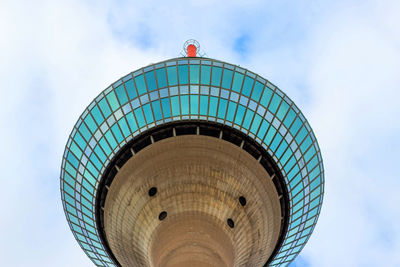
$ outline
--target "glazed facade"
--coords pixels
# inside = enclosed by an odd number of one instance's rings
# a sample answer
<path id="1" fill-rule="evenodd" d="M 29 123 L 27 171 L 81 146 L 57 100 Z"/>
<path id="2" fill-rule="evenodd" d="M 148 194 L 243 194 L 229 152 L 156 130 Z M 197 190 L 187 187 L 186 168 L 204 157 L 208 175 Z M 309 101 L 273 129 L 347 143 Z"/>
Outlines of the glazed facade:
<path id="1" fill-rule="evenodd" d="M 123 77 L 102 92 L 87 108 L 80 117 L 69 137 L 63 157 L 61 175 L 61 197 L 68 222 L 76 239 L 84 251 L 97 266 L 116 266 L 102 244 L 96 224 L 95 212 L 96 196 L 101 178 L 109 163 L 120 149 L 136 136 L 159 125 L 175 121 L 206 121 L 223 124 L 239 130 L 253 139 L 264 148 L 274 160 L 283 175 L 289 196 L 289 223 L 282 245 L 270 265 L 275 266 L 283 266 L 289 264 L 300 252 L 309 238 L 315 226 L 321 209 L 324 187 L 324 173 L 322 159 L 317 141 L 309 124 L 295 104 L 280 90 L 267 80 L 243 68 L 212 59 L 202 58 L 176 58 L 142 68 Z"/>

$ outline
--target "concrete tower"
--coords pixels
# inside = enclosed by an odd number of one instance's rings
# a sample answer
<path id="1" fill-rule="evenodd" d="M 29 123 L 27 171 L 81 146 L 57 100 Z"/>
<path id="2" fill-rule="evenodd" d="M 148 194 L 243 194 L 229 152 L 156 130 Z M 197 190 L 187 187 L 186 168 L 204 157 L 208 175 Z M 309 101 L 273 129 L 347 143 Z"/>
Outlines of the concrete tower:
<path id="1" fill-rule="evenodd" d="M 298 255 L 313 231 L 322 205 L 324 174 L 322 160 L 316 138 L 302 113 L 286 95 L 269 81 L 246 69 L 213 59 L 199 56 L 199 44 L 192 39 L 184 44 L 185 56 L 150 65 L 126 75 L 100 93 L 81 115 L 68 140 L 63 158 L 61 176 L 61 192 L 64 209 L 72 232 L 84 251 L 97 266 L 153 266 L 157 267 L 214 266 L 274 266 L 287 265 Z"/>

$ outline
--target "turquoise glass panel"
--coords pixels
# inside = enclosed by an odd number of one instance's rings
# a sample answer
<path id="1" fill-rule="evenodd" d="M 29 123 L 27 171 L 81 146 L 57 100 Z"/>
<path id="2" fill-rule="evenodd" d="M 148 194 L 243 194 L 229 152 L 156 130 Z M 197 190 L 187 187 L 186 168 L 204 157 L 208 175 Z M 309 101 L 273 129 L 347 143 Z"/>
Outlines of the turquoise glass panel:
<path id="1" fill-rule="evenodd" d="M 165 118 L 167 118 L 171 117 L 171 112 L 169 98 L 164 98 L 162 99 L 161 100 L 162 107 L 163 113 Z"/>
<path id="2" fill-rule="evenodd" d="M 65 182 L 66 182 L 73 187 L 75 186 L 75 180 L 67 173 L 65 173 L 64 178 L 63 178 Z"/>
<path id="3" fill-rule="evenodd" d="M 303 142 L 302 144 L 301 142 L 300 148 L 303 154 L 304 153 L 305 153 L 312 143 L 312 141 L 310 137 L 311 136 L 307 136 L 307 137 Z M 298 135 L 298 136 L 296 136 L 296 141 L 300 144 L 301 141 L 303 140 L 301 135 L 302 134 L 301 130 Z M 300 136 L 301 137 L 297 138 L 299 136 Z M 303 128 L 305 128 L 304 125 Z M 307 134 L 307 133 L 308 132 L 304 133 Z"/>
<path id="4" fill-rule="evenodd" d="M 126 122 L 125 118 L 121 118 L 118 122 L 119 125 L 125 138 L 127 138 L 130 134 L 129 128 Z"/>
<path id="5" fill-rule="evenodd" d="M 114 124 L 111 128 L 112 131 L 114 135 L 117 140 L 118 143 L 121 143 L 124 139 L 124 137 L 123 137 L 121 132 L 117 124 Z"/>
<path id="6" fill-rule="evenodd" d="M 267 130 L 268 130 L 268 128 L 270 124 L 268 123 L 264 120 L 262 120 L 262 122 L 258 132 L 257 135 L 261 140 L 263 140 Z M 265 141 L 264 141 L 268 146 L 269 142 Z"/>
<path id="7" fill-rule="evenodd" d="M 193 84 L 199 84 L 199 65 L 190 65 L 190 83 Z"/>
<path id="8" fill-rule="evenodd" d="M 283 100 L 276 115 L 280 121 L 283 121 L 283 119 L 285 116 L 289 108 L 289 105 L 284 101 Z"/>
<path id="9" fill-rule="evenodd" d="M 139 94 L 140 95 L 141 95 L 147 92 L 145 81 L 143 75 L 143 74 L 140 75 L 135 77 L 135 81 L 137 90 Z"/>
<path id="10" fill-rule="evenodd" d="M 67 161 L 65 165 L 65 169 L 71 176 L 75 177 L 73 176 L 76 176 L 76 171 Z"/>
<path id="11" fill-rule="evenodd" d="M 300 144 L 306 136 L 308 133 L 308 132 L 305 126 L 303 126 L 300 130 L 295 138 L 297 143 Z M 310 143 L 306 146 L 308 147 L 311 143 Z M 308 140 L 311 141 L 311 139 Z M 304 141 L 307 142 L 307 140 Z"/>
<path id="12" fill-rule="evenodd" d="M 79 158 L 81 158 L 82 154 L 82 152 L 78 147 L 75 142 L 72 142 L 70 148 L 71 151 Z"/>
<path id="13" fill-rule="evenodd" d="M 168 81 L 169 85 L 171 86 L 176 85 L 178 84 L 177 75 L 177 71 L 176 66 L 170 66 L 172 67 L 167 67 Z"/>
<path id="14" fill-rule="evenodd" d="M 198 114 L 199 102 L 199 96 L 197 95 L 191 95 L 190 98 L 190 113 L 196 115 Z"/>
<path id="15" fill-rule="evenodd" d="M 250 97 L 250 96 L 254 82 L 254 79 L 250 78 L 251 77 L 246 76 L 244 80 L 243 88 L 242 90 L 242 94 L 248 97 Z"/>
<path id="16" fill-rule="evenodd" d="M 182 84 L 188 84 L 188 66 L 186 65 L 179 65 L 178 68 L 179 72 L 178 76 L 179 74 L 179 83 Z"/>
<path id="17" fill-rule="evenodd" d="M 226 116 L 226 120 L 231 121 L 229 122 L 233 122 L 234 117 L 237 106 L 237 104 L 235 102 L 229 101 L 228 110 Z"/>
<path id="18" fill-rule="evenodd" d="M 150 104 L 150 103 L 143 105 L 143 109 L 145 117 L 147 124 L 154 122 L 154 120 L 151 107 Z"/>
<path id="19" fill-rule="evenodd" d="M 220 99 L 220 101 L 218 111 L 218 116 L 220 119 L 224 119 L 225 117 L 226 112 L 227 104 L 228 101 L 224 99 Z"/>
<path id="20" fill-rule="evenodd" d="M 280 103 L 282 99 L 279 95 L 275 94 L 274 95 L 270 104 L 269 109 L 273 114 L 275 114 Z"/>
<path id="21" fill-rule="evenodd" d="M 252 92 L 251 97 L 254 101 L 258 102 L 260 99 L 261 95 L 263 91 L 264 85 L 258 81 L 256 81 L 254 87 L 253 91 Z"/>
<path id="22" fill-rule="evenodd" d="M 128 123 L 132 133 L 133 133 L 138 130 L 138 127 L 136 122 L 135 117 L 134 117 L 132 112 L 131 112 L 127 114 L 126 117 Z"/>
<path id="23" fill-rule="evenodd" d="M 99 173 L 97 169 L 95 167 L 91 162 L 92 161 L 88 161 L 87 165 L 86 166 L 87 170 L 89 170 L 91 174 L 95 177 L 97 177 Z"/>
<path id="24" fill-rule="evenodd" d="M 245 111 L 246 110 L 244 106 L 240 105 L 238 105 L 238 107 L 235 119 L 235 124 L 240 125 L 242 124 L 243 119 Z"/>
<path id="25" fill-rule="evenodd" d="M 233 71 L 226 69 L 224 69 L 223 73 L 222 84 L 222 88 L 230 89 L 231 87 L 233 72 Z"/>
<path id="26" fill-rule="evenodd" d="M 270 88 L 267 87 L 266 86 L 262 95 L 260 103 L 265 107 L 268 107 L 268 105 L 272 96 L 273 92 Z"/>
<path id="27" fill-rule="evenodd" d="M 82 150 L 82 152 L 85 148 L 87 143 L 86 142 L 79 133 L 80 132 L 76 132 L 75 137 L 74 135 L 74 140 L 79 146 Z"/>
<path id="28" fill-rule="evenodd" d="M 288 113 L 288 114 L 284 120 L 284 122 L 283 122 L 287 129 L 288 127 L 288 130 L 290 126 L 296 117 L 296 114 L 294 110 L 290 109 Z"/>
<path id="29" fill-rule="evenodd" d="M 302 125 L 302 122 L 299 117 L 297 117 L 292 125 L 291 124 L 290 130 L 290 132 L 294 137 Z"/>
<path id="30" fill-rule="evenodd" d="M 102 98 L 98 104 L 105 118 L 107 118 L 111 113 L 111 111 L 105 98 Z"/>
<path id="31" fill-rule="evenodd" d="M 112 135 L 109 129 L 105 134 L 104 137 L 105 135 L 106 139 L 113 150 L 117 147 L 117 143 L 113 136 Z"/>
<path id="32" fill-rule="evenodd" d="M 95 154 L 97 155 L 102 162 L 105 162 L 107 158 L 106 156 L 101 149 L 99 145 L 96 145 L 94 149 Z"/>
<path id="33" fill-rule="evenodd" d="M 189 99 L 188 95 L 181 95 L 181 109 L 182 115 L 188 115 L 189 113 Z"/>
<path id="34" fill-rule="evenodd" d="M 85 178 L 82 183 L 82 186 L 92 194 L 94 193 L 94 188 Z"/>
<path id="35" fill-rule="evenodd" d="M 167 86 L 167 80 L 165 68 L 159 68 L 161 69 L 157 69 L 156 72 L 157 80 L 159 89 L 160 88 L 162 88 Z"/>
<path id="36" fill-rule="evenodd" d="M 273 138 L 276 132 L 275 128 L 272 125 L 270 128 L 269 126 L 268 132 L 265 137 L 265 141 L 264 142 L 269 145 L 270 144 L 271 144 Z"/>
<path id="37" fill-rule="evenodd" d="M 89 113 L 84 120 L 84 121 L 89 128 L 92 133 L 94 133 L 97 129 L 98 128 L 91 115 Z"/>
<path id="38" fill-rule="evenodd" d="M 123 84 L 119 85 L 115 90 L 115 91 L 121 104 L 122 105 L 124 105 L 127 101 L 128 103 L 128 98 L 125 92 L 125 89 Z"/>
<path id="39" fill-rule="evenodd" d="M 210 84 L 211 72 L 211 66 L 202 65 L 201 68 L 201 82 L 202 84 L 206 84 L 206 85 Z"/>
<path id="40" fill-rule="evenodd" d="M 74 196 L 75 191 L 74 190 L 72 187 L 65 183 L 63 183 L 63 187 L 64 191 L 71 195 L 72 196 Z"/>
<path id="41" fill-rule="evenodd" d="M 117 99 L 115 94 L 114 91 L 112 91 L 107 95 L 107 99 L 113 111 L 113 112 L 119 108 L 120 108 L 120 106 Z"/>
<path id="42" fill-rule="evenodd" d="M 154 71 L 148 71 L 150 72 L 146 72 L 145 75 L 146 80 L 148 89 L 149 91 L 153 91 L 157 89 L 157 86 L 156 79 Z"/>
<path id="43" fill-rule="evenodd" d="M 254 114 L 254 112 L 250 110 L 247 110 L 243 124 L 243 128 L 248 129 L 249 129 L 250 125 L 250 124 L 252 121 Z"/>
<path id="44" fill-rule="evenodd" d="M 275 151 L 275 155 L 276 155 L 278 159 L 281 158 L 287 147 L 287 142 L 284 140 L 283 140 L 277 149 L 276 153 Z"/>
<path id="45" fill-rule="evenodd" d="M 157 101 L 153 101 L 152 103 L 152 107 L 154 114 L 155 120 L 157 121 L 162 119 L 162 111 L 160 106 L 160 102 L 158 99 Z"/>
<path id="46" fill-rule="evenodd" d="M 207 115 L 208 107 L 208 96 L 201 95 L 200 98 L 200 115 L 204 115 L 205 116 Z"/>
<path id="47" fill-rule="evenodd" d="M 134 83 L 132 79 L 131 79 L 126 82 L 125 83 L 126 90 L 129 98 L 131 100 L 137 97 L 137 94 L 136 89 Z"/>
<path id="48" fill-rule="evenodd" d="M 143 113 L 141 109 L 139 108 L 138 108 L 134 110 L 135 117 L 138 124 L 139 128 L 143 128 L 141 127 L 145 126 L 145 121 Z"/>
<path id="49" fill-rule="evenodd" d="M 256 114 L 253 120 L 253 122 L 250 129 L 250 132 L 254 134 L 257 134 L 257 131 L 260 125 L 262 118 L 262 117 L 257 114 Z"/>
<path id="50" fill-rule="evenodd" d="M 92 110 L 91 109 L 91 113 L 98 125 L 102 125 L 101 124 L 104 120 L 104 119 L 100 111 L 97 106 L 94 106 Z"/>
<path id="51" fill-rule="evenodd" d="M 82 124 L 81 122 L 81 126 L 80 124 L 78 131 L 79 129 L 79 131 L 85 139 L 87 141 L 89 141 L 92 135 L 91 134 L 88 129 L 83 122 Z"/>
<path id="52" fill-rule="evenodd" d="M 234 75 L 232 87 L 232 90 L 236 92 L 240 93 L 242 87 L 244 76 L 243 74 L 236 72 L 235 71 Z M 226 72 L 225 70 L 224 73 Z M 225 78 L 225 73 L 224 76 Z"/>
<path id="53" fill-rule="evenodd" d="M 180 114 L 180 104 L 179 97 L 177 96 L 173 96 L 172 98 L 171 96 L 171 100 L 172 112 L 173 116 L 179 116 Z"/>
<path id="54" fill-rule="evenodd" d="M 90 157 L 89 158 L 92 163 L 93 163 L 97 170 L 101 170 L 102 166 L 102 164 L 97 157 L 95 153 L 92 153 Z"/>
<path id="55" fill-rule="evenodd" d="M 312 147 L 305 153 L 304 157 L 307 163 L 316 153 L 316 151 L 314 146 L 310 146 Z"/>
<path id="56" fill-rule="evenodd" d="M 217 106 L 218 102 L 218 98 L 216 97 L 210 96 L 209 111 L 209 116 L 215 117 L 216 115 Z"/>
<path id="57" fill-rule="evenodd" d="M 212 69 L 212 83 L 210 83 L 214 86 L 220 86 L 221 82 L 222 68 L 218 67 L 215 67 L 215 65 Z"/>

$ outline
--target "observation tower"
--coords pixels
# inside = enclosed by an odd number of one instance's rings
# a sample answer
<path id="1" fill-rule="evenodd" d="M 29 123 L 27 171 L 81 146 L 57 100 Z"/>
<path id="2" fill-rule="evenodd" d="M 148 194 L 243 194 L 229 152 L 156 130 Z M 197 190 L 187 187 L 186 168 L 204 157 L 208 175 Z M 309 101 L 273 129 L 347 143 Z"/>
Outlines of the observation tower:
<path id="1" fill-rule="evenodd" d="M 62 202 L 68 223 L 78 243 L 96 266 L 206 267 L 255 266 L 286 266 L 301 252 L 313 231 L 320 212 L 324 189 L 324 171 L 319 146 L 311 128 L 302 113 L 286 94 L 268 80 L 247 69 L 214 59 L 201 56 L 199 43 L 190 39 L 184 46 L 184 56 L 149 65 L 123 76 L 100 93 L 87 107 L 77 121 L 68 139 L 62 161 L 60 186 Z"/>

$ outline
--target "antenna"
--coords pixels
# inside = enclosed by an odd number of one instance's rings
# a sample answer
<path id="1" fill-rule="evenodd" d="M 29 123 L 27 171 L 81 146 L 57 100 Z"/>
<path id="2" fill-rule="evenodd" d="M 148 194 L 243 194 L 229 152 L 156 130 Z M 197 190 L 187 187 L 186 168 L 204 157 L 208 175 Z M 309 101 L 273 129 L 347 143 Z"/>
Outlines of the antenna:
<path id="1" fill-rule="evenodd" d="M 204 56 L 204 53 L 201 53 L 200 50 L 200 45 L 198 41 L 194 39 L 190 39 L 186 41 L 183 46 L 183 50 L 181 53 L 182 56 L 187 57 L 200 57 Z"/>

